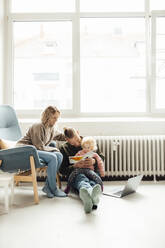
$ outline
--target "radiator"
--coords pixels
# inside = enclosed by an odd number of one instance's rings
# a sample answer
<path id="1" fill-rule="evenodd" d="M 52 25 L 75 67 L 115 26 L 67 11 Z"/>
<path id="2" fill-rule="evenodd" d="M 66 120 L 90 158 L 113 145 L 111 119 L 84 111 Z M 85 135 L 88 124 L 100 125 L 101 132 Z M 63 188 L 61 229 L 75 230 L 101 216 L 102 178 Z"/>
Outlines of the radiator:
<path id="1" fill-rule="evenodd" d="M 165 176 L 165 135 L 160 135 L 158 136 L 95 136 L 98 144 L 101 151 L 105 157 L 105 175 L 114 177 L 127 176 L 133 176 L 141 173 L 145 176 L 154 176 L 154 178 L 157 176 Z"/>
<path id="2" fill-rule="evenodd" d="M 155 136 L 93 136 L 96 140 L 101 152 L 104 154 L 105 158 L 104 164 L 105 166 L 105 175 L 108 177 L 114 177 L 133 176 L 141 173 L 145 176 L 154 176 L 155 179 L 157 175 L 158 176 L 165 176 L 165 135 Z M 46 177 L 46 171 L 40 171 L 36 176 L 42 177 Z M 57 142 L 57 147 L 59 147 L 64 142 Z"/>

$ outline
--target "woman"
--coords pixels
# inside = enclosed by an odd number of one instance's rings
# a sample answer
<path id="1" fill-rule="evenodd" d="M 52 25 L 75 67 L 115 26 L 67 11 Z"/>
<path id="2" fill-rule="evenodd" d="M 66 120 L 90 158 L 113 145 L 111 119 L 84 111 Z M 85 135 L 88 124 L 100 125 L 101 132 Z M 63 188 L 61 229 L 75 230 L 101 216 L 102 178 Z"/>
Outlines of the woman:
<path id="1" fill-rule="evenodd" d="M 56 174 L 58 171 L 62 162 L 63 157 L 62 155 L 56 147 L 51 146 L 51 142 L 54 140 L 65 140 L 64 135 L 56 130 L 55 125 L 60 115 L 60 112 L 56 107 L 52 106 L 48 106 L 43 112 L 41 116 L 41 121 L 40 123 L 36 123 L 31 126 L 24 137 L 17 142 L 17 146 L 24 145 L 32 145 L 36 147 L 38 152 L 39 158 L 43 160 L 47 163 L 47 178 L 45 184 L 45 185 L 42 190 L 43 192 L 47 194 L 47 197 L 52 198 L 55 196 L 58 197 L 63 197 L 67 196 L 64 192 L 57 188 L 56 183 Z"/>

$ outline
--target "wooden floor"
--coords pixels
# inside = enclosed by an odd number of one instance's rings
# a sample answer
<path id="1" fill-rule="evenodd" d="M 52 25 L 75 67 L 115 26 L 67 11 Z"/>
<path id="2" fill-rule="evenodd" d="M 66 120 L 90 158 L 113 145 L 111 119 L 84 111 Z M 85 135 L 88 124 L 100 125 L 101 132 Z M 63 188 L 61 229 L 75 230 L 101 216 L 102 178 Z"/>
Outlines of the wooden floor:
<path id="1" fill-rule="evenodd" d="M 98 210 L 93 211 L 91 214 L 85 214 L 81 202 L 77 196 L 73 194 L 66 198 L 58 198 L 48 199 L 41 190 L 43 183 L 39 183 L 39 193 L 40 201 L 39 205 L 35 205 L 33 200 L 32 185 L 27 183 L 22 186 L 15 189 L 15 194 L 14 205 L 8 214 L 4 213 L 2 202 L 2 193 L 0 189 L 0 248 L 25 248 L 34 247 L 43 248 L 50 247 L 62 248 L 66 247 L 71 248 L 86 248 L 84 247 L 99 248 L 105 247 L 112 248 L 165 248 L 165 181 L 161 181 L 156 183 L 143 181 L 139 187 L 138 192 L 121 199 L 114 198 L 102 195 Z M 111 190 L 115 187 L 125 182 L 104 182 L 106 191 Z"/>

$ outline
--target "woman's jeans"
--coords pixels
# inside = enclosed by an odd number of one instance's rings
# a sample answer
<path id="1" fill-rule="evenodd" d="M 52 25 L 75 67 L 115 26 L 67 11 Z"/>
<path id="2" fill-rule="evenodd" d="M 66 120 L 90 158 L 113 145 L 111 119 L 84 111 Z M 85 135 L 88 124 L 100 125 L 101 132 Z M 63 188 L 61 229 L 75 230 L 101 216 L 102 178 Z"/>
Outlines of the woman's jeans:
<path id="1" fill-rule="evenodd" d="M 40 158 L 44 161 L 45 161 L 48 167 L 47 170 L 47 176 L 45 184 L 45 186 L 49 188 L 52 193 L 54 193 L 55 192 L 57 188 L 56 183 L 56 175 L 59 169 L 62 162 L 63 156 L 60 152 L 49 152 L 37 150 L 39 157 Z"/>
<path id="2" fill-rule="evenodd" d="M 73 183 L 71 184 L 71 188 L 72 187 L 77 190 L 78 190 L 79 193 L 80 188 L 84 187 L 85 188 L 90 189 L 88 188 L 93 188 L 94 185 L 96 185 L 96 181 L 95 183 L 94 181 L 89 179 L 83 174 L 78 174 L 75 179 Z"/>

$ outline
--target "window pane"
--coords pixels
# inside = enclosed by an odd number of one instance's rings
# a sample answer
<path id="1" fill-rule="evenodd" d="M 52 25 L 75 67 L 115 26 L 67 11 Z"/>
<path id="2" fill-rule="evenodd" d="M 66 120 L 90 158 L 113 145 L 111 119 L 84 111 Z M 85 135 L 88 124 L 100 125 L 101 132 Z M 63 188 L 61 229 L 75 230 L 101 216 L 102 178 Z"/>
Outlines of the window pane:
<path id="1" fill-rule="evenodd" d="M 145 97 L 146 93 L 145 72 L 145 26 L 144 19 L 140 18 L 85 18 L 81 20 L 81 112 L 142 112 L 146 110 L 146 102 Z"/>
<path id="2" fill-rule="evenodd" d="M 164 30 L 165 24 L 165 18 L 157 18 L 156 23 L 156 31 L 157 29 L 156 36 L 156 107 L 159 108 L 165 108 L 165 99 L 164 95 L 165 89 L 165 28 Z"/>
<path id="3" fill-rule="evenodd" d="M 153 10 L 165 10 L 165 1 L 161 0 L 150 0 L 150 9 Z"/>
<path id="4" fill-rule="evenodd" d="M 14 25 L 14 104 L 16 109 L 41 109 L 50 104 L 56 105 L 61 109 L 72 109 L 72 23 L 69 21 L 58 21 L 56 22 L 15 22 Z"/>
<path id="5" fill-rule="evenodd" d="M 12 12 L 57 12 L 61 11 L 62 12 L 68 12 L 75 11 L 75 0 L 41 0 L 12 0 Z"/>
<path id="6" fill-rule="evenodd" d="M 109 12 L 107 11 L 111 12 L 116 11 L 116 12 L 125 11 L 127 12 L 132 11 L 144 11 L 144 0 L 106 0 L 80 0 L 80 9 L 83 13 L 83 11 L 93 12 L 91 11 L 100 12 L 104 11 Z"/>

